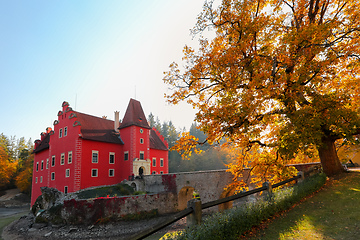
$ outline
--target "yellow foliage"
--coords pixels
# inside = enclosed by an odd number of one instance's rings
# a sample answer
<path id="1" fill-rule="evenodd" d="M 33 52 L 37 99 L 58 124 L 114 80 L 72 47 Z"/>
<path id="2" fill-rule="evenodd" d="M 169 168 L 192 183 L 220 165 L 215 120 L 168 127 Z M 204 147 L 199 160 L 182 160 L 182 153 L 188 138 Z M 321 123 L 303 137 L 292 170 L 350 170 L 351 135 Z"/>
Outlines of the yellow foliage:
<path id="1" fill-rule="evenodd" d="M 209 28 L 215 30 L 216 36 L 210 40 L 201 37 L 199 50 L 195 50 L 188 46 L 184 48 L 184 70 L 175 63 L 171 64 L 169 71 L 165 73 L 164 82 L 176 89 L 166 96 L 169 102 L 175 104 L 181 101 L 186 101 L 198 110 L 196 120 L 206 134 L 208 142 L 215 142 L 225 137 L 237 151 L 245 151 L 238 155 L 238 163 L 229 166 L 231 171 L 237 174 L 245 167 L 249 167 L 253 173 L 267 179 L 279 180 L 284 176 L 291 175 L 292 171 L 283 167 L 291 161 L 308 160 L 319 155 L 325 172 L 330 175 L 342 170 L 336 152 L 330 150 L 338 139 L 350 139 L 353 135 L 360 134 L 360 43 L 360 15 L 359 0 L 309 0 L 279 1 L 258 0 L 253 1 L 223 0 L 219 6 L 206 2 L 193 32 L 197 33 Z M 197 140 L 185 134 L 174 149 L 190 154 L 194 151 Z"/>
<path id="2" fill-rule="evenodd" d="M 10 181 L 12 177 L 15 172 L 16 168 L 16 163 L 11 161 L 9 161 L 9 157 L 5 150 L 1 145 L 0 147 L 0 188 L 1 188 L 7 185 Z"/>

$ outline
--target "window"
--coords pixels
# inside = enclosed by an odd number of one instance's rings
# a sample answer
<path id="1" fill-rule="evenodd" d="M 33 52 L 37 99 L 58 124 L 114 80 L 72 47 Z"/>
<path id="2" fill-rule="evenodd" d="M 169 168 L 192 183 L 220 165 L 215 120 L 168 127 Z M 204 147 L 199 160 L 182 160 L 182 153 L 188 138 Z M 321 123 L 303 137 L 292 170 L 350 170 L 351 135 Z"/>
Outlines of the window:
<path id="1" fill-rule="evenodd" d="M 92 169 L 91 176 L 93 177 L 97 177 L 98 175 L 98 169 Z"/>
<path id="2" fill-rule="evenodd" d="M 51 175 L 51 180 L 55 180 L 55 172 L 52 172 Z"/>
<path id="3" fill-rule="evenodd" d="M 38 177 L 35 178 L 35 183 L 38 183 Z"/>
<path id="4" fill-rule="evenodd" d="M 66 169 L 65 176 L 66 177 L 70 177 L 70 169 Z"/>
<path id="5" fill-rule="evenodd" d="M 61 153 L 61 157 L 60 164 L 63 165 L 65 164 L 65 153 Z"/>
<path id="6" fill-rule="evenodd" d="M 43 177 L 41 175 L 40 179 L 40 183 L 44 182 L 43 181 Z"/>
<path id="7" fill-rule="evenodd" d="M 49 159 L 46 159 L 46 169 L 50 168 L 49 167 Z"/>
<path id="8" fill-rule="evenodd" d="M 63 130 L 61 129 L 63 128 L 59 129 L 59 138 L 62 138 Z"/>
<path id="9" fill-rule="evenodd" d="M 156 165 L 156 158 L 153 158 L 152 165 L 154 168 Z"/>
<path id="10" fill-rule="evenodd" d="M 140 129 L 140 133 L 143 133 L 143 129 Z"/>
<path id="11" fill-rule="evenodd" d="M 153 171 L 152 174 L 156 174 L 156 171 Z"/>
<path id="12" fill-rule="evenodd" d="M 164 161 L 161 157 L 160 159 L 160 167 L 163 167 L 163 163 Z"/>
<path id="13" fill-rule="evenodd" d="M 140 144 L 143 144 L 144 142 L 143 138 L 140 138 Z"/>
<path id="14" fill-rule="evenodd" d="M 68 164 L 71 164 L 72 162 L 72 151 L 69 151 L 68 154 Z"/>
<path id="15" fill-rule="evenodd" d="M 114 169 L 109 169 L 109 177 L 114 177 Z"/>
<path id="16" fill-rule="evenodd" d="M 36 166 L 36 171 L 40 170 L 39 169 L 39 163 L 37 161 Z"/>
<path id="17" fill-rule="evenodd" d="M 42 159 L 41 164 L 41 170 L 45 169 L 44 168 L 44 161 Z"/>
<path id="18" fill-rule="evenodd" d="M 64 127 L 64 137 L 67 136 L 67 127 Z"/>
<path id="19" fill-rule="evenodd" d="M 160 174 L 163 174 L 163 171 L 160 171 Z"/>
<path id="20" fill-rule="evenodd" d="M 92 151 L 92 163 L 98 163 L 98 151 Z"/>
<path id="21" fill-rule="evenodd" d="M 114 164 L 115 162 L 115 153 L 111 152 L 109 154 L 109 164 Z"/>
<path id="22" fill-rule="evenodd" d="M 68 192 L 68 186 L 65 186 L 64 189 L 64 193 L 67 194 Z"/>
<path id="23" fill-rule="evenodd" d="M 124 159 L 126 162 L 129 158 L 129 154 L 130 153 L 126 152 L 124 154 Z"/>
<path id="24" fill-rule="evenodd" d="M 51 165 L 52 167 L 55 166 L 55 156 L 52 156 L 52 161 Z"/>
<path id="25" fill-rule="evenodd" d="M 140 160 L 144 160 L 144 152 L 142 151 L 140 151 Z"/>

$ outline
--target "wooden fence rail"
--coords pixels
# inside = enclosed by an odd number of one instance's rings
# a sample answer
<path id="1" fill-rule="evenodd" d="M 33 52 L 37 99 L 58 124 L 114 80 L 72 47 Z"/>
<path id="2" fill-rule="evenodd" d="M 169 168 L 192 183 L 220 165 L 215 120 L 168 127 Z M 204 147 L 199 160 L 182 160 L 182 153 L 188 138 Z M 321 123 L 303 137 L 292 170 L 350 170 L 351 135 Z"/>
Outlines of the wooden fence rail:
<path id="1" fill-rule="evenodd" d="M 297 176 L 283 181 L 276 184 L 272 185 L 267 182 L 264 183 L 262 187 L 258 188 L 248 191 L 240 193 L 213 201 L 201 204 L 201 208 L 195 210 L 195 205 L 190 205 L 190 207 L 188 203 L 188 208 L 177 213 L 162 222 L 143 231 L 135 235 L 130 238 L 132 240 L 138 240 L 143 239 L 158 231 L 188 215 L 193 214 L 197 211 L 208 208 L 225 203 L 257 193 L 264 191 L 271 191 L 272 188 L 278 187 L 298 179 L 304 179 L 304 176 L 307 176 L 318 169 L 315 168 L 305 173 L 299 172 Z"/>

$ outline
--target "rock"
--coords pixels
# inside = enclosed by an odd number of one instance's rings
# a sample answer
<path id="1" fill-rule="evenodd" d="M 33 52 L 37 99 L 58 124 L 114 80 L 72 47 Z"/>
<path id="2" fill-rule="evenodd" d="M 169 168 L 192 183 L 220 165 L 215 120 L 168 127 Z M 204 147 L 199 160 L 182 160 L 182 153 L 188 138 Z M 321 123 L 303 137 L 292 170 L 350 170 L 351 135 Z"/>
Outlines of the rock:
<path id="1" fill-rule="evenodd" d="M 69 233 L 73 233 L 77 231 L 79 229 L 75 228 L 70 228 L 68 232 Z"/>
<path id="2" fill-rule="evenodd" d="M 35 223 L 33 224 L 31 229 L 40 229 L 45 227 L 49 224 L 45 223 Z"/>
<path id="3" fill-rule="evenodd" d="M 53 233 L 51 232 L 47 233 L 43 236 L 46 237 L 48 237 Z"/>

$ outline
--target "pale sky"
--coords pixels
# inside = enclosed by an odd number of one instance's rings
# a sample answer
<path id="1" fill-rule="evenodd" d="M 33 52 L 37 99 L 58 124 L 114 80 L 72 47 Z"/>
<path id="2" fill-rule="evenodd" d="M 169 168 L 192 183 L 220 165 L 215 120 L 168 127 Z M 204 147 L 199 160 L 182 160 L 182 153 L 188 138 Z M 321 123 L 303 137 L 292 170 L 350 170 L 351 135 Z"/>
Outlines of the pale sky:
<path id="1" fill-rule="evenodd" d="M 190 29 L 195 25 L 197 16 L 202 10 L 203 0 L 127 0 L 107 1 L 90 0 L 0 0 L 0 98 L 1 102 L 0 123 L 0 133 L 10 136 L 38 139 L 47 126 L 51 128 L 63 101 L 68 101 L 71 107 L 77 111 L 100 117 L 104 115 L 113 120 L 115 111 L 120 111 L 120 118 L 122 118 L 130 98 L 137 98 L 141 103 L 147 117 L 151 112 L 163 122 L 171 120 L 178 129 L 185 127 L 189 129 L 195 115 L 195 110 L 185 103 L 178 106 L 171 106 L 165 102 L 164 93 L 169 91 L 167 86 L 163 83 L 163 72 L 168 70 L 171 62 L 176 61 L 181 65 L 182 52 L 184 45 L 197 46 L 197 40 L 190 35 Z"/>

